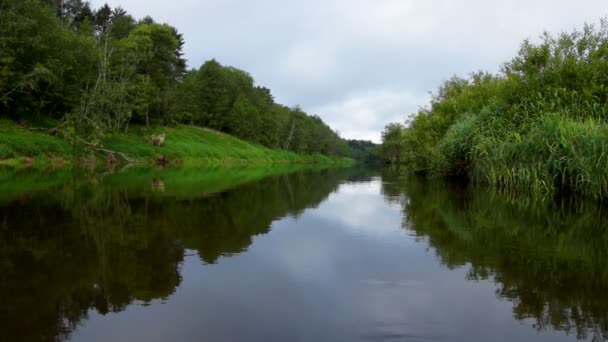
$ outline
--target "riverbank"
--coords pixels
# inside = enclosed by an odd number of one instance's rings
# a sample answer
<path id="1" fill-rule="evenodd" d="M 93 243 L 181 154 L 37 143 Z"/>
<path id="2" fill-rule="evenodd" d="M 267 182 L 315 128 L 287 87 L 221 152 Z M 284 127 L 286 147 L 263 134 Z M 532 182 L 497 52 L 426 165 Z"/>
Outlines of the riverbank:
<path id="1" fill-rule="evenodd" d="M 27 129 L 11 121 L 0 120 L 0 166 L 12 168 L 30 167 L 40 169 L 56 169 L 86 167 L 95 167 L 103 165 L 134 164 L 141 166 L 216 166 L 291 164 L 349 164 L 353 161 L 348 158 L 332 157 L 318 154 L 310 155 L 303 155 L 281 150 L 275 150 L 241 140 L 226 134 L 199 127 L 180 125 L 173 127 L 148 127 L 136 126 L 131 128 L 129 133 L 108 135 L 95 147 L 87 146 L 83 144 L 71 145 L 57 134 L 53 135 L 44 130 Z M 164 141 L 157 147 L 150 141 L 152 136 L 164 136 Z"/>
<path id="2" fill-rule="evenodd" d="M 557 35 L 547 34 L 538 42 L 524 41 L 516 57 L 505 63 L 498 74 L 478 72 L 464 78 L 454 77 L 444 82 L 433 95 L 429 104 L 408 118 L 407 126 L 397 123 L 387 125 L 383 135 L 382 154 L 386 162 L 401 164 L 409 171 L 428 174 L 436 178 L 467 178 L 476 183 L 484 184 L 507 191 L 514 191 L 530 196 L 554 196 L 587 197 L 603 201 L 608 200 L 608 72 L 605 55 L 608 38 L 608 20 L 597 27 L 587 25 L 582 31 L 576 30 Z"/>

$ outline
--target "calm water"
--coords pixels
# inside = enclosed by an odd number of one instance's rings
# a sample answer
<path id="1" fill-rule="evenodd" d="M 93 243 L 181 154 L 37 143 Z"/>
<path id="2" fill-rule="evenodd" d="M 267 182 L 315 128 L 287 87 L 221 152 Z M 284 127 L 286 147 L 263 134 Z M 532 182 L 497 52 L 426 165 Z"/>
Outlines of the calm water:
<path id="1" fill-rule="evenodd" d="M 194 171 L 134 171 L 105 175 L 42 174 L 0 175 L 0 340 L 9 341 L 394 341 L 605 341 L 608 331 L 608 228 L 603 210 L 594 205 L 553 201 L 538 204 L 488 192 L 400 177 L 388 171 L 375 172 L 357 169 L 338 169 L 268 175 L 268 170 Z"/>

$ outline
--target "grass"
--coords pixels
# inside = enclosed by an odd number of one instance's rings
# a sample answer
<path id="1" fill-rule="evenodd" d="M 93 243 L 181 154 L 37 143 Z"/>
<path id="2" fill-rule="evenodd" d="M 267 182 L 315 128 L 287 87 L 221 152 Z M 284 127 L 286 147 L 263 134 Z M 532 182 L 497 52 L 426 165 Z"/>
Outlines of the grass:
<path id="1" fill-rule="evenodd" d="M 0 165 L 17 168 L 26 165 L 41 168 L 47 168 L 56 164 L 60 164 L 62 159 L 71 159 L 74 155 L 74 150 L 70 144 L 58 137 L 49 134 L 29 131 L 22 128 L 11 121 L 5 120 L 0 120 Z"/>
<path id="2" fill-rule="evenodd" d="M 128 134 L 120 134 L 109 137 L 105 140 L 104 145 L 111 149 L 123 152 L 140 160 L 153 161 L 160 155 L 166 156 L 171 160 L 178 160 L 186 166 L 240 164 L 264 164 L 287 163 L 331 163 L 346 160 L 320 155 L 303 155 L 281 150 L 275 150 L 241 140 L 226 134 L 194 126 L 187 126 L 181 125 L 176 127 L 155 127 L 151 128 L 137 127 Z M 162 146 L 158 147 L 146 142 L 145 137 L 154 134 L 161 134 L 165 134 L 166 139 Z"/>
<path id="3" fill-rule="evenodd" d="M 545 113 L 531 122 L 516 128 L 498 113 L 482 113 L 464 118 L 452 126 L 440 143 L 434 161 L 434 171 L 436 175 L 447 175 L 451 173 L 459 173 L 468 174 L 475 182 L 493 185 L 503 189 L 514 190 L 529 194 L 548 194 L 567 193 L 591 197 L 599 200 L 608 198 L 608 125 L 594 118 L 574 119 L 562 114 Z"/>
<path id="4" fill-rule="evenodd" d="M 249 165 L 296 164 L 344 164 L 351 163 L 351 159 L 318 155 L 303 155 L 281 150 L 275 150 L 247 142 L 225 134 L 198 127 L 181 125 L 174 127 L 132 127 L 128 134 L 113 134 L 105 137 L 101 143 L 104 149 L 120 152 L 143 166 L 154 166 L 160 156 L 166 157 L 170 165 L 180 165 L 197 167 Z M 29 131 L 8 120 L 0 120 L 0 166 L 15 168 L 30 167 L 45 169 L 60 166 L 74 166 L 76 158 L 83 157 L 89 160 L 92 154 L 80 148 L 75 148 L 59 137 L 45 133 Z M 154 146 L 146 140 L 150 135 L 164 133 L 167 139 L 161 146 Z M 98 164 L 103 164 L 107 154 L 98 151 L 92 155 Z"/>
<path id="5" fill-rule="evenodd" d="M 522 44 L 517 56 L 503 64 L 498 74 L 476 73 L 467 78 L 453 78 L 443 83 L 431 99 L 429 106 L 422 109 L 409 119 L 407 126 L 389 126 L 385 137 L 385 159 L 402 161 L 409 171 L 422 171 L 438 177 L 465 176 L 477 183 L 484 183 L 502 190 L 523 192 L 529 195 L 540 194 L 544 196 L 565 195 L 578 198 L 587 197 L 603 201 L 608 199 L 608 66 L 605 59 L 608 43 L 608 20 L 603 19 L 599 26 L 585 25 L 584 29 L 561 33 L 557 35 L 546 34 L 536 43 L 526 41 Z M 392 146 L 400 148 L 400 158 L 391 158 Z"/>

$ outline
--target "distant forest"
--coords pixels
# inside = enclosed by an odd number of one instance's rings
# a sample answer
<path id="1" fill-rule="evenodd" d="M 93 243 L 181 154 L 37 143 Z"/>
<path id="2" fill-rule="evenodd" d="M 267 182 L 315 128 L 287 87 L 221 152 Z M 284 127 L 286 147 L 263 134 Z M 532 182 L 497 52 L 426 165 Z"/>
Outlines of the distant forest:
<path id="1" fill-rule="evenodd" d="M 371 141 L 363 140 L 354 140 L 346 140 L 350 149 L 350 157 L 356 160 L 370 164 L 380 164 L 382 161 L 379 152 L 380 145 L 376 144 Z"/>
<path id="2" fill-rule="evenodd" d="M 317 153 L 340 156 L 350 156 L 349 145 L 318 116 L 306 114 L 299 106 L 290 107 L 276 103 L 269 89 L 256 84 L 251 75 L 242 70 L 222 65 L 216 60 L 208 61 L 198 68 L 188 70 L 183 54 L 184 39 L 175 27 L 157 22 L 151 17 L 136 19 L 121 7 L 112 8 L 107 5 L 95 9 L 87 2 L 80 0 L 1 0 L 0 6 L 0 115 L 15 120 L 43 119 L 57 124 L 59 132 L 72 141 L 84 141 L 95 144 L 106 133 L 127 132 L 130 125 L 163 125 L 190 124 L 203 126 L 272 148 L 282 149 L 305 154 Z"/>

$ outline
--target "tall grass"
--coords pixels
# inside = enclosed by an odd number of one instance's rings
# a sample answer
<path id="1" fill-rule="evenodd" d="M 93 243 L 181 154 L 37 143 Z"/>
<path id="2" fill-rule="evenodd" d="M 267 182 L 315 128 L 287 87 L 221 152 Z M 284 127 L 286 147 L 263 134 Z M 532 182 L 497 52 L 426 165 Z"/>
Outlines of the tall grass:
<path id="1" fill-rule="evenodd" d="M 489 121 L 484 119 L 484 115 L 470 115 L 452 126 L 439 145 L 433 161 L 433 171 L 436 176 L 455 174 L 467 174 L 476 182 L 489 184 L 508 189 L 512 188 L 522 192 L 552 194 L 558 192 L 567 192 L 579 195 L 587 195 L 597 199 L 608 198 L 608 125 L 599 120 L 592 118 L 574 120 L 562 114 L 545 114 L 524 128 L 514 129 L 508 121 L 497 119 L 494 113 Z"/>
<path id="2" fill-rule="evenodd" d="M 504 65 L 500 73 L 492 76 L 482 73 L 473 74 L 469 79 L 452 78 L 444 83 L 432 99 L 430 107 L 418 111 L 400 136 L 401 145 L 390 142 L 391 146 L 403 146 L 400 158 L 410 170 L 424 169 L 434 177 L 467 176 L 477 183 L 486 183 L 500 188 L 535 194 L 555 194 L 559 192 L 602 199 L 608 199 L 608 20 L 603 20 L 599 27 L 587 25 L 583 30 L 557 35 L 544 34 L 539 44 L 524 42 L 517 56 Z"/>

